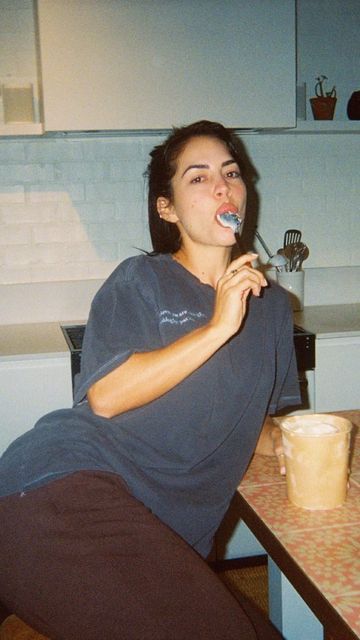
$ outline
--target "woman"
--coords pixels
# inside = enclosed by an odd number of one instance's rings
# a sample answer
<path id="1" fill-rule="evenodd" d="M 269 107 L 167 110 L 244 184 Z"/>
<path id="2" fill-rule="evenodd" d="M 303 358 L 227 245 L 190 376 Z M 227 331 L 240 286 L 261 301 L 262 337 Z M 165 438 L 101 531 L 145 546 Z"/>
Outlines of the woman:
<path id="1" fill-rule="evenodd" d="M 271 638 L 273 631 L 259 620 L 251 621 L 203 561 L 211 549 L 213 537 L 253 453 L 281 454 L 279 433 L 266 414 L 299 401 L 292 338 L 292 317 L 286 295 L 251 265 L 257 255 L 248 253 L 233 260 L 234 232 L 219 222 L 220 213 L 229 212 L 244 219 L 246 196 L 235 135 L 218 124 L 204 121 L 176 130 L 152 152 L 149 167 L 149 223 L 155 253 L 128 259 L 109 277 L 94 299 L 85 335 L 81 373 L 76 388 L 74 409 L 55 412 L 41 419 L 33 429 L 10 445 L 0 461 L 0 600 L 32 626 L 52 638 L 68 640 L 116 639 L 139 640 Z"/>

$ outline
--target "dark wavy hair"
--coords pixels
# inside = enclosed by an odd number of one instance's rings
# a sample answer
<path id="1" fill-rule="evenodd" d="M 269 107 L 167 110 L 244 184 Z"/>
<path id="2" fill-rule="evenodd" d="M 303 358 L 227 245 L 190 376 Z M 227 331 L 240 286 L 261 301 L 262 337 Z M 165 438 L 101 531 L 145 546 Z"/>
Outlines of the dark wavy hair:
<path id="1" fill-rule="evenodd" d="M 148 217 L 149 227 L 154 253 L 173 253 L 179 250 L 181 243 L 181 238 L 177 225 L 160 218 L 157 208 L 157 201 L 159 197 L 164 197 L 172 201 L 173 194 L 171 181 L 176 171 L 178 157 L 190 139 L 203 136 L 212 137 L 219 140 L 225 144 L 234 159 L 242 170 L 242 158 L 240 142 L 233 130 L 226 128 L 219 123 L 203 120 L 180 128 L 173 128 L 172 132 L 162 144 L 155 147 L 150 154 L 151 159 L 147 167 L 146 176 L 148 180 Z"/>

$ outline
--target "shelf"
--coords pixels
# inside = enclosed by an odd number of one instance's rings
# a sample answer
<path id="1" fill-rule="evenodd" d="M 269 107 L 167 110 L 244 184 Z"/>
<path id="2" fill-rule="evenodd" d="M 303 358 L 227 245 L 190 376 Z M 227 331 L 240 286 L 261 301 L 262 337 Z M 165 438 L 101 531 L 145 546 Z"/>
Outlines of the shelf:
<path id="1" fill-rule="evenodd" d="M 298 120 L 295 128 L 257 129 L 238 130 L 239 135 L 253 134 L 262 135 L 270 134 L 275 135 L 327 134 L 360 134 L 360 121 L 309 121 Z M 101 136 L 148 135 L 161 135 L 165 133 L 164 131 L 156 130 L 149 131 L 145 130 L 128 131 L 122 130 L 104 131 L 51 132 L 46 136 L 59 137 L 79 137 L 90 136 L 97 137 Z M 13 136 L 37 136 L 46 134 L 43 123 L 13 123 L 11 124 L 0 124 L 0 137 Z"/>
<path id="2" fill-rule="evenodd" d="M 298 120 L 297 123 L 296 128 L 292 129 L 284 130 L 283 133 L 298 134 L 317 134 L 321 133 L 332 134 L 344 134 L 348 133 L 352 134 L 360 133 L 360 121 L 351 121 L 329 120 L 325 121 L 303 120 Z"/>
<path id="3" fill-rule="evenodd" d="M 44 128 L 42 123 L 27 123 L 26 122 L 22 123 L 0 124 L 0 137 L 13 136 L 25 136 L 42 135 L 44 132 Z"/>

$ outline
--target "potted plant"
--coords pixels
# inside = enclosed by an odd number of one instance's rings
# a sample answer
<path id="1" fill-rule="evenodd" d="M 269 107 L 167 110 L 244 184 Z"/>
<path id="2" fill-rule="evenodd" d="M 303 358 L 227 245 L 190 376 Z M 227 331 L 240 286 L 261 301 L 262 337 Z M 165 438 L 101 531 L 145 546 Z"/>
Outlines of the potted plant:
<path id="1" fill-rule="evenodd" d="M 317 78 L 317 82 L 315 86 L 315 97 L 310 98 L 310 102 L 314 119 L 317 120 L 333 120 L 337 98 L 335 84 L 329 92 L 324 89 L 324 83 L 328 78 L 324 75 L 322 75 Z"/>

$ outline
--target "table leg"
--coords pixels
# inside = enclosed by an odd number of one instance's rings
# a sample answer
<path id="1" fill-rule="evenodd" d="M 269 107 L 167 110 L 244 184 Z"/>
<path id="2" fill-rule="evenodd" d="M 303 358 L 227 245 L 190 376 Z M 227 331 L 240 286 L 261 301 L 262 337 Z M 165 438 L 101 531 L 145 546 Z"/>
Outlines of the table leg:
<path id="1" fill-rule="evenodd" d="M 322 625 L 292 585 L 270 557 L 268 557 L 269 602 L 269 613 L 270 619 L 286 640 L 324 640 L 324 630 Z"/>

